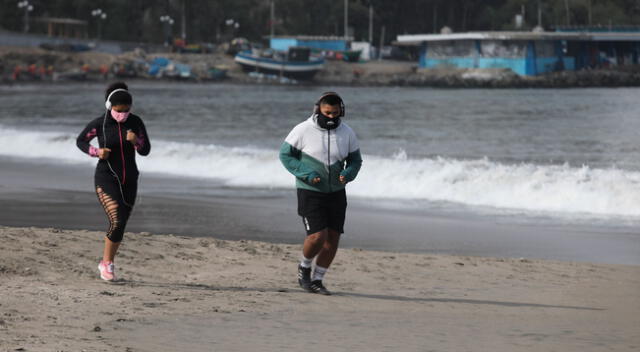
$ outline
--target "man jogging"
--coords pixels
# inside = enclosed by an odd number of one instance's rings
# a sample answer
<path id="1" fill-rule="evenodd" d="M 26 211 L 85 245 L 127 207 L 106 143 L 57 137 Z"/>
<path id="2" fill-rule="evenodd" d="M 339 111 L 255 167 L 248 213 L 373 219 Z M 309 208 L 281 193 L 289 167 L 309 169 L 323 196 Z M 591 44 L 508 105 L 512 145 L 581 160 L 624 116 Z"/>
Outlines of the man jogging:
<path id="1" fill-rule="evenodd" d="M 302 218 L 307 234 L 303 247 L 302 259 L 298 267 L 298 282 L 303 289 L 309 292 L 327 295 L 332 294 L 323 286 L 323 279 L 337 252 L 340 236 L 343 232 L 347 203 L 345 185 L 355 179 L 361 167 L 362 160 L 356 135 L 350 127 L 341 120 L 345 113 L 345 106 L 340 96 L 334 92 L 327 92 L 322 95 L 315 104 L 313 115 L 293 128 L 280 149 L 280 159 L 286 169 L 296 177 L 296 182 L 298 205 L 298 213 Z M 315 257 L 316 262 L 312 275 L 312 263 Z"/>

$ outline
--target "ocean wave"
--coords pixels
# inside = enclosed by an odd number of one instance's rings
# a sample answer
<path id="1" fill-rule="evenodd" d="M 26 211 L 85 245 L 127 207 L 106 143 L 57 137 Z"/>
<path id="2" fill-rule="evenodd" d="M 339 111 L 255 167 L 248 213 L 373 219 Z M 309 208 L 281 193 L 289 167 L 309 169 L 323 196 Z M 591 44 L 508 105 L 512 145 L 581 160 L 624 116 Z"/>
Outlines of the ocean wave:
<path id="1" fill-rule="evenodd" d="M 418 159 L 411 159 L 403 152 L 390 156 L 363 155 L 363 167 L 356 181 L 348 186 L 350 195 L 367 198 L 381 199 L 443 201 L 468 205 L 551 213 L 559 215 L 577 213 L 605 216 L 640 216 L 640 172 L 612 168 L 598 169 L 587 166 L 557 165 L 541 165 L 528 163 L 506 164 L 487 159 L 461 160 L 441 157 Z M 214 179 L 230 187 L 289 188 L 294 186 L 294 178 L 284 170 L 278 159 L 277 145 L 272 149 L 246 147 L 241 148 L 155 140 L 150 157 L 138 157 L 138 164 L 142 172 L 155 172 L 171 175 Z M 0 127 L 0 155 L 22 158 L 38 158 L 78 164 L 95 164 L 95 160 L 80 152 L 75 145 L 75 136 L 51 132 L 34 132 Z"/>

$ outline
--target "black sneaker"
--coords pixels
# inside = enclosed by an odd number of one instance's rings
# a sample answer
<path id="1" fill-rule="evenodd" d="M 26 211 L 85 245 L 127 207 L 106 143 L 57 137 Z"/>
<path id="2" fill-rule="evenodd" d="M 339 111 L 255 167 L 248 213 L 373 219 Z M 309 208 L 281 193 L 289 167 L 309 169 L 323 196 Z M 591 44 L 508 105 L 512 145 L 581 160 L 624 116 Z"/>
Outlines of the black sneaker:
<path id="1" fill-rule="evenodd" d="M 298 267 L 298 280 L 300 287 L 307 291 L 312 292 L 310 291 L 311 279 L 311 268 L 305 268 L 300 265 Z"/>
<path id="2" fill-rule="evenodd" d="M 321 280 L 315 280 L 310 283 L 309 288 L 309 292 L 318 293 L 318 294 L 327 295 L 331 295 L 331 292 L 326 289 L 327 288 L 323 286 L 323 284 Z"/>

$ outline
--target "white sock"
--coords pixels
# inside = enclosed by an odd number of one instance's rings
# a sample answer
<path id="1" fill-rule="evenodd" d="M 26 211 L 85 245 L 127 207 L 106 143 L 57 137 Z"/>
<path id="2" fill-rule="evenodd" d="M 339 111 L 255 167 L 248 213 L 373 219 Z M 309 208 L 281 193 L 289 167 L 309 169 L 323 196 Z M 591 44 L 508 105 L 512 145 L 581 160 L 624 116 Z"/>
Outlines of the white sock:
<path id="1" fill-rule="evenodd" d="M 312 280 L 313 281 L 319 280 L 322 281 L 324 276 L 328 269 L 329 268 L 319 267 L 321 266 L 316 266 L 313 273 Z"/>
<path id="2" fill-rule="evenodd" d="M 306 258 L 303 254 L 300 264 L 303 268 L 310 268 L 312 265 L 313 258 L 309 259 L 310 258 Z"/>

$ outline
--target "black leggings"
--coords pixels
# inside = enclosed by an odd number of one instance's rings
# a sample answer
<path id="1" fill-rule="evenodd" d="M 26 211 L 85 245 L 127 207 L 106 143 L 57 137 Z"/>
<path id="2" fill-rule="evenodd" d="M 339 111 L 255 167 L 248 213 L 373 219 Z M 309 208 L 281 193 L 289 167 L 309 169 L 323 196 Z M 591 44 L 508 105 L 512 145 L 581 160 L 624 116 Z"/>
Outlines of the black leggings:
<path id="1" fill-rule="evenodd" d="M 103 175 L 95 174 L 95 182 L 96 194 L 107 215 L 110 225 L 106 235 L 108 239 L 114 242 L 122 242 L 124 231 L 135 202 L 137 191 L 137 180 L 126 179 L 126 184 L 119 188 L 119 181 L 111 174 Z"/>

